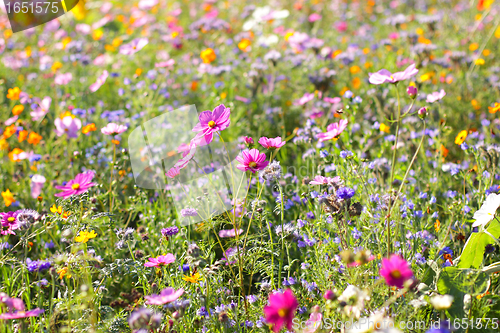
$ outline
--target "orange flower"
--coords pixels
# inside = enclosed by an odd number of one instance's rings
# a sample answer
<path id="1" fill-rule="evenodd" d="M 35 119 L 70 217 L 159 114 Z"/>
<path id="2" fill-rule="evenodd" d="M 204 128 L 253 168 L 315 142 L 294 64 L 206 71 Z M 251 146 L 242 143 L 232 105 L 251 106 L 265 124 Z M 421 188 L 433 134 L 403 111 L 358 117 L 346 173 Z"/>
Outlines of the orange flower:
<path id="1" fill-rule="evenodd" d="M 498 103 L 496 102 L 493 107 L 488 107 L 488 111 L 493 114 L 499 111 L 500 111 L 500 103 Z"/>
<path id="2" fill-rule="evenodd" d="M 36 145 L 42 140 L 42 136 L 34 132 L 31 132 L 29 135 L 27 142 L 34 145 Z"/>
<path id="3" fill-rule="evenodd" d="M 19 132 L 18 139 L 19 142 L 23 142 L 28 136 L 28 132 L 27 130 L 23 130 Z"/>
<path id="4" fill-rule="evenodd" d="M 20 114 L 21 114 L 24 109 L 24 106 L 22 105 L 17 105 L 12 109 L 12 113 L 16 116 Z"/>
<path id="5" fill-rule="evenodd" d="M 217 57 L 213 49 L 211 48 L 207 48 L 201 52 L 200 56 L 203 62 L 208 64 L 214 61 L 215 61 L 216 57 Z"/>
<path id="6" fill-rule="evenodd" d="M 362 83 L 361 79 L 357 77 L 355 77 L 352 81 L 352 87 L 355 89 L 359 89 Z"/>
<path id="7" fill-rule="evenodd" d="M 196 81 L 192 81 L 191 85 L 191 89 L 192 91 L 196 91 L 198 87 L 198 82 Z"/>
<path id="8" fill-rule="evenodd" d="M 93 131 L 96 131 L 97 129 L 94 123 L 92 123 L 87 125 L 82 128 L 82 133 L 84 134 L 88 134 Z"/>
<path id="9" fill-rule="evenodd" d="M 447 157 L 447 156 L 449 152 L 449 150 L 443 145 L 441 145 L 439 150 L 442 154 L 443 157 Z"/>
<path id="10" fill-rule="evenodd" d="M 238 43 L 238 47 L 241 51 L 246 52 L 248 48 L 251 44 L 251 42 L 250 40 L 245 38 L 246 39 L 243 39 Z"/>
<path id="11" fill-rule="evenodd" d="M 16 87 L 12 89 L 8 89 L 7 99 L 8 97 L 11 100 L 19 100 L 19 98 L 21 91 L 18 87 Z"/>
<path id="12" fill-rule="evenodd" d="M 8 207 L 13 203 L 16 201 L 13 196 L 13 195 L 8 188 L 7 190 L 1 193 L 2 196 L 4 200 L 5 206 Z"/>
<path id="13" fill-rule="evenodd" d="M 24 152 L 24 151 L 19 148 L 14 148 L 8 155 L 10 160 L 13 162 L 16 162 L 21 160 L 18 155 L 19 155 Z"/>
<path id="14" fill-rule="evenodd" d="M 15 125 L 13 123 L 12 125 L 7 127 L 4 132 L 3 134 L 3 138 L 6 139 L 10 138 L 12 135 L 16 133 L 17 129 Z"/>
<path id="15" fill-rule="evenodd" d="M 51 66 L 52 71 L 55 72 L 59 69 L 63 67 L 63 64 L 61 62 L 57 61 Z"/>
<path id="16" fill-rule="evenodd" d="M 439 220 L 436 220 L 435 224 L 434 222 L 434 227 L 437 233 L 438 231 L 439 233 L 441 223 L 440 222 Z"/>

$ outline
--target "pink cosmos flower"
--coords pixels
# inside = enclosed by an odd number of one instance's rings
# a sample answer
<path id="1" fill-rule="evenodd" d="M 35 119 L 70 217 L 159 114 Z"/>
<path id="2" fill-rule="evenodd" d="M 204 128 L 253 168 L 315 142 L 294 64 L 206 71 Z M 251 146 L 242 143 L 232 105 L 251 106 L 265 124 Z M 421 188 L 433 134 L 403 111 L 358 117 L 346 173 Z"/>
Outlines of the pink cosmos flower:
<path id="1" fill-rule="evenodd" d="M 219 237 L 223 238 L 232 237 L 236 237 L 236 233 L 234 227 L 233 229 L 225 230 L 220 230 L 219 233 Z M 239 235 L 243 233 L 243 229 L 238 229 L 237 234 Z"/>
<path id="2" fill-rule="evenodd" d="M 56 118 L 54 122 L 56 127 L 55 131 L 57 135 L 59 137 L 65 134 L 67 134 L 69 138 L 77 138 L 79 134 L 79 131 L 82 126 L 82 124 L 80 120 L 71 116 L 67 116 L 62 119 L 60 118 Z"/>
<path id="3" fill-rule="evenodd" d="M 333 123 L 327 126 L 327 132 L 318 134 L 316 136 L 319 140 L 321 142 L 331 140 L 336 138 L 346 129 L 348 122 L 348 121 L 343 119 L 338 123 Z"/>
<path id="4" fill-rule="evenodd" d="M 260 153 L 257 149 L 253 149 L 249 150 L 244 150 L 236 159 L 240 164 L 236 165 L 239 170 L 246 171 L 250 170 L 253 174 L 256 171 L 264 169 L 269 163 L 269 161 L 266 161 L 266 156 L 264 153 Z"/>
<path id="5" fill-rule="evenodd" d="M 294 317 L 295 312 L 298 306 L 298 302 L 295 297 L 291 289 L 287 289 L 284 293 L 274 293 L 270 295 L 269 300 L 269 305 L 264 307 L 264 311 L 267 323 L 273 324 L 273 332 L 279 332 L 285 325 L 288 330 L 292 330 L 292 321 Z"/>
<path id="6" fill-rule="evenodd" d="M 130 43 L 122 45 L 120 48 L 120 53 L 126 55 L 132 55 L 138 52 L 139 51 L 148 44 L 148 39 L 146 38 L 137 38 L 130 42 Z"/>
<path id="7" fill-rule="evenodd" d="M 176 167 L 172 167 L 171 170 L 170 168 L 166 174 L 167 177 L 173 179 L 180 174 L 180 172 L 178 168 Z"/>
<path id="8" fill-rule="evenodd" d="M 169 253 L 165 255 L 161 255 L 156 258 L 152 258 L 152 257 L 147 260 L 150 260 L 143 265 L 146 267 L 160 267 L 160 266 L 169 264 L 175 261 L 175 257 L 173 254 Z"/>
<path id="9" fill-rule="evenodd" d="M 325 97 L 322 99 L 326 102 L 333 104 L 337 104 L 341 103 L 342 99 L 339 97 L 335 97 L 331 98 L 329 97 Z"/>
<path id="10" fill-rule="evenodd" d="M 446 94 L 446 92 L 442 89 L 438 92 L 434 92 L 430 94 L 427 95 L 426 102 L 429 103 L 433 103 L 442 99 Z"/>
<path id="11" fill-rule="evenodd" d="M 34 110 L 30 112 L 33 121 L 37 121 L 44 117 L 48 112 L 51 104 L 52 99 L 49 97 L 45 97 L 38 105 Z"/>
<path id="12" fill-rule="evenodd" d="M 97 184 L 90 181 L 94 178 L 94 173 L 90 171 L 90 172 L 81 173 L 76 176 L 75 179 L 71 180 L 65 185 L 59 186 L 55 186 L 55 188 L 64 191 L 59 193 L 55 194 L 55 196 L 60 197 L 67 198 L 73 195 L 78 195 L 83 193 L 87 191 L 91 187 L 97 185 Z"/>
<path id="13" fill-rule="evenodd" d="M 280 148 L 286 144 L 286 141 L 282 141 L 281 137 L 272 138 L 272 139 L 265 137 L 261 137 L 258 142 L 259 143 L 265 148 L 270 149 L 276 149 Z"/>
<path id="14" fill-rule="evenodd" d="M 6 304 L 10 312 L 11 313 L 6 313 L 0 314 L 0 320 L 4 320 L 19 319 L 29 317 L 37 316 L 44 312 L 44 310 L 37 308 L 29 311 L 25 311 L 25 306 L 23 301 L 19 298 L 10 298 L 6 293 L 0 293 L 0 303 Z"/>
<path id="15" fill-rule="evenodd" d="M 347 22 L 343 21 L 340 21 L 335 24 L 335 28 L 336 28 L 338 32 L 343 32 L 347 30 L 348 26 Z"/>
<path id="16" fill-rule="evenodd" d="M 146 304 L 153 305 L 161 305 L 172 302 L 176 300 L 184 293 L 184 289 L 182 288 L 176 291 L 173 288 L 169 287 L 167 288 L 162 290 L 160 294 L 159 295 L 155 294 L 149 295 L 151 296 L 145 296 L 146 302 Z"/>
<path id="17" fill-rule="evenodd" d="M 314 311 L 310 314 L 310 318 L 306 321 L 305 330 L 304 328 L 303 333 L 314 333 L 319 329 L 322 327 L 322 319 L 323 317 L 321 311 L 320 313 L 318 308 L 318 311 Z"/>
<path id="18" fill-rule="evenodd" d="M 106 135 L 111 135 L 120 134 L 126 131 L 127 129 L 127 127 L 123 125 L 119 125 L 115 123 L 109 123 L 107 126 L 101 129 L 101 132 Z"/>
<path id="19" fill-rule="evenodd" d="M 156 63 L 155 66 L 157 68 L 161 68 L 170 67 L 174 65 L 175 64 L 175 60 L 173 59 L 169 59 L 169 60 L 162 62 Z"/>
<path id="20" fill-rule="evenodd" d="M 19 311 L 10 313 L 6 313 L 0 314 L 0 320 L 6 320 L 19 319 L 23 318 L 39 316 L 41 314 L 46 310 L 43 309 L 38 308 L 28 311 Z"/>
<path id="21" fill-rule="evenodd" d="M 246 145 L 250 145 L 254 144 L 253 138 L 252 137 L 244 136 L 243 140 Z"/>
<path id="22" fill-rule="evenodd" d="M 36 198 L 41 194 L 43 186 L 46 181 L 46 179 L 44 176 L 36 174 L 31 179 L 31 194 L 32 198 Z"/>
<path id="23" fill-rule="evenodd" d="M 323 17 L 321 15 L 317 13 L 315 13 L 311 14 L 308 18 L 309 22 L 314 22 L 319 20 Z"/>
<path id="24" fill-rule="evenodd" d="M 390 286 L 394 286 L 401 289 L 404 285 L 404 282 L 413 277 L 413 273 L 411 270 L 407 261 L 403 259 L 397 254 L 393 254 L 389 259 L 385 258 L 382 261 L 382 265 L 380 271 L 380 275 L 386 280 L 386 284 Z"/>
<path id="25" fill-rule="evenodd" d="M 70 82 L 71 82 L 73 78 L 72 73 L 66 73 L 62 74 L 59 74 L 56 76 L 54 81 L 56 85 L 66 85 Z"/>
<path id="26" fill-rule="evenodd" d="M 103 74 L 102 74 L 97 78 L 96 82 L 89 87 L 90 91 L 94 92 L 98 90 L 106 81 L 109 75 L 108 71 L 104 69 Z"/>
<path id="27" fill-rule="evenodd" d="M 221 131 L 227 128 L 230 124 L 230 109 L 225 107 L 224 104 L 222 104 L 216 107 L 215 107 L 213 111 L 204 111 L 200 113 L 199 118 L 199 123 L 193 128 L 192 132 L 199 132 L 196 136 L 196 140 L 204 137 L 206 144 L 210 144 L 213 139 L 213 133 L 217 131 Z"/>
<path id="28" fill-rule="evenodd" d="M 396 83 L 400 81 L 406 80 L 412 77 L 417 74 L 419 70 L 415 68 L 415 64 L 413 64 L 408 67 L 402 72 L 392 73 L 385 69 L 380 70 L 375 73 L 369 73 L 369 82 L 372 84 L 378 85 L 389 82 L 390 83 Z"/>
<path id="29" fill-rule="evenodd" d="M 302 97 L 294 102 L 295 105 L 303 105 L 310 101 L 314 99 L 314 94 L 312 93 L 305 93 Z"/>
<path id="30" fill-rule="evenodd" d="M 326 185 L 336 183 L 336 184 L 340 184 L 341 180 L 339 176 L 333 177 L 334 178 L 329 177 L 325 177 L 320 175 L 317 175 L 313 180 L 309 182 L 309 185 Z"/>

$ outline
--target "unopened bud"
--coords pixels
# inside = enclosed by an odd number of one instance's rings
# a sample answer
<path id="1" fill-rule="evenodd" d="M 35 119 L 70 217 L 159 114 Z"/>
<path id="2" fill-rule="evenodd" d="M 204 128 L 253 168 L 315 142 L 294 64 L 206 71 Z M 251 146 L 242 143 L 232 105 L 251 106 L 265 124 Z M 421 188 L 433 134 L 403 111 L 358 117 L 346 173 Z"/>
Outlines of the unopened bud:
<path id="1" fill-rule="evenodd" d="M 425 107 L 423 107 L 418 110 L 418 115 L 421 119 L 425 119 L 427 117 L 428 113 L 427 108 Z"/>
<path id="2" fill-rule="evenodd" d="M 418 91 L 418 90 L 415 86 L 411 85 L 407 87 L 407 93 L 410 98 L 415 99 L 417 95 Z"/>

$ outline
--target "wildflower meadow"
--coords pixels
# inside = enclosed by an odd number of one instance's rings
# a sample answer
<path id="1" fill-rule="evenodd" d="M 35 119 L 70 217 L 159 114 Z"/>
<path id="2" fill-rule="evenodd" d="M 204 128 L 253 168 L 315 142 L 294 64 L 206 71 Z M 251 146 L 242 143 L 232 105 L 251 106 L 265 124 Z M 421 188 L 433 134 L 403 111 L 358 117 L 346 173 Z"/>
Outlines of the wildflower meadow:
<path id="1" fill-rule="evenodd" d="M 0 14 L 0 332 L 210 333 L 249 332 L 358 333 L 463 333 L 500 332 L 500 219 L 496 213 L 500 203 L 500 70 L 500 0 L 279 0 L 265 1 L 204 0 L 101 0 L 59 1 L 5 1 Z M 37 19 L 35 26 L 28 13 L 45 6 L 66 12 Z"/>

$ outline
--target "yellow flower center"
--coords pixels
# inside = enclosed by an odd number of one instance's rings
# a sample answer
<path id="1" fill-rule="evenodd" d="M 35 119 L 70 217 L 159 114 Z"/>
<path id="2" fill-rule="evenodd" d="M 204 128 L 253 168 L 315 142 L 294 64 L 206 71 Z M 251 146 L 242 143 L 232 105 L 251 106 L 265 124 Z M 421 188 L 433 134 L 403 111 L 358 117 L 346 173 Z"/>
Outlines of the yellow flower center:
<path id="1" fill-rule="evenodd" d="M 253 161 L 249 163 L 249 167 L 254 168 L 257 166 L 257 163 Z"/>
<path id="2" fill-rule="evenodd" d="M 209 127 L 212 128 L 217 124 L 212 120 L 213 121 L 209 121 L 208 124 Z"/>
<path id="3" fill-rule="evenodd" d="M 8 222 L 14 222 L 15 220 L 15 218 L 14 217 L 10 217 L 6 220 L 8 220 Z"/>
<path id="4" fill-rule="evenodd" d="M 285 317 L 287 315 L 288 311 L 287 309 L 281 309 L 278 311 L 278 315 L 281 317 Z"/>
<path id="5" fill-rule="evenodd" d="M 398 270 L 394 270 L 391 274 L 392 277 L 397 279 L 401 277 L 401 272 Z"/>
<path id="6" fill-rule="evenodd" d="M 74 190 L 78 190 L 80 188 L 80 184 L 79 183 L 75 183 L 70 187 Z"/>

